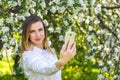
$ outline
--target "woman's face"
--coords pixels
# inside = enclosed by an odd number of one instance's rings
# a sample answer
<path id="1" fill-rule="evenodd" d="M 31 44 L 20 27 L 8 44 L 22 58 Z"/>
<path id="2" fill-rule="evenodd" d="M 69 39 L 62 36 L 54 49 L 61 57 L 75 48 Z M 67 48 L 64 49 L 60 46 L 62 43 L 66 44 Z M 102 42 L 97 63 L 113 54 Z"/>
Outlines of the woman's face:
<path id="1" fill-rule="evenodd" d="M 30 28 L 29 37 L 30 40 L 33 44 L 34 45 L 38 47 L 43 48 L 43 43 L 45 36 L 45 31 L 43 25 L 43 23 L 39 21 L 34 23 L 33 23 Z"/>

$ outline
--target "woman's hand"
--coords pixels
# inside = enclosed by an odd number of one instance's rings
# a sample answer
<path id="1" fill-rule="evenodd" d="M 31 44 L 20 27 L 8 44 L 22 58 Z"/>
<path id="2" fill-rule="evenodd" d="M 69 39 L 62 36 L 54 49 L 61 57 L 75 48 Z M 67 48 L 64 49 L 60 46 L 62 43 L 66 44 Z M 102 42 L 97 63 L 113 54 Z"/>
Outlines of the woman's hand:
<path id="1" fill-rule="evenodd" d="M 76 43 L 75 42 L 67 41 L 62 47 L 62 48 L 60 52 L 60 58 L 56 64 L 56 67 L 60 69 L 62 67 L 70 61 L 76 54 Z"/>
<path id="2" fill-rule="evenodd" d="M 64 62 L 62 62 L 64 65 L 72 59 L 76 54 L 76 43 L 75 42 L 67 41 L 62 47 L 60 54 L 60 60 Z"/>

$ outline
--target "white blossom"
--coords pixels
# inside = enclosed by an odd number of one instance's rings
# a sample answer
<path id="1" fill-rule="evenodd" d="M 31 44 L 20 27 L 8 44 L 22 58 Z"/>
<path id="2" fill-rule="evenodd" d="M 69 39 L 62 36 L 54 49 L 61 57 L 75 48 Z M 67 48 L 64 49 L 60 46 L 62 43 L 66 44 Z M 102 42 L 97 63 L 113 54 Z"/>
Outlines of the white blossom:
<path id="1" fill-rule="evenodd" d="M 106 5 L 107 3 L 107 1 L 106 0 L 102 0 L 103 5 Z"/>
<path id="2" fill-rule="evenodd" d="M 44 14 L 46 14 L 47 16 L 48 13 L 47 9 L 46 11 L 45 9 Z"/>
<path id="3" fill-rule="evenodd" d="M 96 16 L 93 16 L 89 18 L 92 22 L 93 21 L 95 17 Z"/>
<path id="4" fill-rule="evenodd" d="M 37 15 L 41 17 L 42 19 L 43 17 L 43 15 L 42 15 L 40 10 L 38 10 L 37 13 Z"/>
<path id="5" fill-rule="evenodd" d="M 99 66 L 103 66 L 104 64 L 105 63 L 101 60 L 97 63 L 99 63 Z"/>
<path id="6" fill-rule="evenodd" d="M 96 23 L 96 25 L 100 23 L 100 21 L 99 20 L 95 20 L 94 23 L 95 25 Z"/>
<path id="7" fill-rule="evenodd" d="M 59 4 L 60 4 L 60 0 L 53 0 L 54 3 Z"/>
<path id="8" fill-rule="evenodd" d="M 120 18 L 120 12 L 119 11 L 115 12 L 117 13 Z"/>
<path id="9" fill-rule="evenodd" d="M 30 13 L 29 12 L 25 12 L 24 16 L 30 16 Z"/>
<path id="10" fill-rule="evenodd" d="M 85 23 L 88 24 L 89 24 L 90 20 L 88 19 L 86 19 Z"/>
<path id="11" fill-rule="evenodd" d="M 53 7 L 49 10 L 53 13 L 55 13 L 57 9 L 56 6 L 51 6 Z"/>
<path id="12" fill-rule="evenodd" d="M 90 56 L 85 56 L 86 59 L 90 59 L 94 58 L 94 54 Z"/>
<path id="13" fill-rule="evenodd" d="M 106 62 L 110 65 L 112 64 L 112 61 L 110 61 Z"/>
<path id="14" fill-rule="evenodd" d="M 120 34 L 119 32 L 118 37 L 120 40 Z"/>
<path id="15" fill-rule="evenodd" d="M 87 37 L 88 42 L 92 41 L 93 38 L 94 40 L 94 35 L 93 34 L 88 36 Z"/>
<path id="16" fill-rule="evenodd" d="M 60 7 L 58 11 L 59 13 L 63 13 L 65 11 L 65 7 L 63 6 L 61 7 Z"/>
<path id="17" fill-rule="evenodd" d="M 21 15 L 22 16 L 18 16 L 16 17 L 20 20 L 25 20 L 25 17 Z"/>
<path id="18" fill-rule="evenodd" d="M 34 14 L 35 13 L 35 9 L 33 8 L 31 8 L 31 12 Z"/>
<path id="19" fill-rule="evenodd" d="M 104 77 L 102 74 L 101 74 L 99 74 L 98 77 L 100 80 L 105 78 Z"/>
<path id="20" fill-rule="evenodd" d="M 106 72 L 107 71 L 107 67 L 106 66 L 102 68 L 102 71 Z"/>
<path id="21" fill-rule="evenodd" d="M 1 31 L 4 33 L 2 34 L 4 34 L 9 31 L 9 27 L 7 25 L 6 27 L 2 27 Z"/>
<path id="22" fill-rule="evenodd" d="M 79 0 L 79 2 L 82 6 L 83 8 L 81 9 L 86 10 L 86 5 L 84 1 L 83 0 Z"/>
<path id="23" fill-rule="evenodd" d="M 94 46 L 93 45 L 92 50 L 96 50 L 97 48 L 98 47 Z"/>
<path id="24" fill-rule="evenodd" d="M 48 42 L 48 46 L 51 46 L 51 42 L 49 38 L 47 38 Z"/>
<path id="25" fill-rule="evenodd" d="M 95 13 L 96 14 L 97 14 L 101 12 L 101 4 L 99 4 L 96 6 Z"/>
<path id="26" fill-rule="evenodd" d="M 59 34 L 61 32 L 61 28 L 60 27 L 56 27 L 56 30 Z"/>
<path id="27" fill-rule="evenodd" d="M 48 31 L 51 33 L 55 30 L 51 27 L 47 29 L 49 30 Z"/>
<path id="28" fill-rule="evenodd" d="M 10 13 L 11 17 L 13 17 L 14 13 Z"/>
<path id="29" fill-rule="evenodd" d="M 4 19 L 0 19 L 0 26 L 2 26 L 4 21 Z"/>
<path id="30" fill-rule="evenodd" d="M 43 20 L 43 21 L 45 25 L 46 26 L 50 25 L 49 24 L 47 20 Z"/>
<path id="31" fill-rule="evenodd" d="M 49 3 L 50 7 L 53 3 L 53 1 L 50 1 Z"/>
<path id="32" fill-rule="evenodd" d="M 64 23 L 66 26 L 69 25 L 68 21 L 66 20 L 64 20 Z"/>
<path id="33" fill-rule="evenodd" d="M 79 17 L 83 18 L 84 16 L 85 18 L 85 14 L 81 13 L 79 13 L 78 16 Z"/>
<path id="34" fill-rule="evenodd" d="M 81 5 L 84 7 L 81 9 L 85 10 L 88 9 L 86 7 L 86 4 Z"/>
<path id="35" fill-rule="evenodd" d="M 119 59 L 119 56 L 115 55 L 115 59 L 118 63 Z"/>
<path id="36" fill-rule="evenodd" d="M 10 41 L 10 45 L 14 45 L 15 43 L 15 38 L 12 38 Z"/>
<path id="37" fill-rule="evenodd" d="M 19 46 L 16 42 L 15 48 L 15 52 L 17 52 L 19 48 Z"/>
<path id="38" fill-rule="evenodd" d="M 21 6 L 21 0 L 16 0 L 18 1 L 18 5 Z"/>
<path id="39" fill-rule="evenodd" d="M 94 5 L 96 1 L 97 0 L 92 0 L 90 1 L 91 5 Z"/>
<path id="40" fill-rule="evenodd" d="M 112 17 L 112 10 L 109 10 L 108 13 L 108 15 Z M 113 19 L 114 19 L 114 18 L 113 17 Z"/>
<path id="41" fill-rule="evenodd" d="M 104 50 L 107 52 L 111 51 L 109 50 L 111 49 L 105 46 Z"/>
<path id="42" fill-rule="evenodd" d="M 116 54 L 117 53 L 119 52 L 119 49 L 117 48 L 114 49 Z"/>
<path id="43" fill-rule="evenodd" d="M 59 38 L 60 41 L 63 41 L 64 39 L 63 35 L 60 35 Z"/>
<path id="44" fill-rule="evenodd" d="M 41 4 L 42 9 L 46 8 L 46 4 L 43 0 Z"/>
<path id="45" fill-rule="evenodd" d="M 3 56 L 4 57 L 8 56 L 8 57 L 12 55 L 12 49 L 8 48 L 10 49 L 5 49 L 7 48 L 9 47 L 7 47 L 3 49 L 3 54 L 2 52 Z M 9 44 L 4 44 L 7 46 Z"/>
<path id="46" fill-rule="evenodd" d="M 111 23 L 109 23 L 109 26 L 113 26 L 113 24 Z M 116 26 L 115 25 L 115 27 L 116 27 Z"/>
<path id="47" fill-rule="evenodd" d="M 106 30 L 99 30 L 98 29 L 97 34 L 105 34 Z"/>
<path id="48" fill-rule="evenodd" d="M 100 55 L 103 57 L 106 55 L 103 51 Z"/>
<path id="49" fill-rule="evenodd" d="M 13 1 L 9 1 L 7 2 L 9 7 L 12 7 L 17 6 L 17 2 Z"/>
<path id="50" fill-rule="evenodd" d="M 83 0 L 79 0 L 80 5 L 81 4 L 84 4 L 84 1 Z"/>
<path id="51" fill-rule="evenodd" d="M 6 22 L 9 23 L 13 24 L 14 22 L 13 17 L 8 17 L 10 18 L 6 18 Z"/>
<path id="52" fill-rule="evenodd" d="M 112 1 L 117 4 L 117 1 L 115 0 Z"/>
<path id="53" fill-rule="evenodd" d="M 32 1 L 30 5 L 32 7 L 36 7 L 36 2 L 34 1 Z"/>
<path id="54" fill-rule="evenodd" d="M 93 29 L 93 27 L 91 26 L 89 26 L 89 31 L 92 31 Z"/>
<path id="55" fill-rule="evenodd" d="M 32 1 L 33 0 L 26 0 L 26 5 L 30 5 Z"/>
<path id="56" fill-rule="evenodd" d="M 8 41 L 8 37 L 5 35 L 1 37 L 2 42 L 7 42 Z"/>
<path id="57" fill-rule="evenodd" d="M 101 50 L 103 47 L 103 45 L 98 45 L 98 50 Z"/>
<path id="58" fill-rule="evenodd" d="M 114 75 L 114 79 L 118 79 L 119 80 L 120 78 L 118 75 Z"/>
<path id="59" fill-rule="evenodd" d="M 74 2 L 73 0 L 68 0 L 67 5 L 69 6 L 73 6 Z"/>
<path id="60" fill-rule="evenodd" d="M 3 50 L 7 50 L 5 49 L 10 48 L 10 45 L 8 43 L 4 43 L 3 48 Z"/>

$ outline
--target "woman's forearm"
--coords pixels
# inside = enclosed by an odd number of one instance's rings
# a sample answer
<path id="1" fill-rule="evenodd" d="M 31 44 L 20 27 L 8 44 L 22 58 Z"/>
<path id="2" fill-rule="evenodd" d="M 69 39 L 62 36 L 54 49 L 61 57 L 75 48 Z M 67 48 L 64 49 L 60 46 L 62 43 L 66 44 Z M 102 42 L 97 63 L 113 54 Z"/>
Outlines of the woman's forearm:
<path id="1" fill-rule="evenodd" d="M 65 62 L 63 60 L 59 59 L 55 64 L 58 69 L 61 69 L 65 64 Z"/>

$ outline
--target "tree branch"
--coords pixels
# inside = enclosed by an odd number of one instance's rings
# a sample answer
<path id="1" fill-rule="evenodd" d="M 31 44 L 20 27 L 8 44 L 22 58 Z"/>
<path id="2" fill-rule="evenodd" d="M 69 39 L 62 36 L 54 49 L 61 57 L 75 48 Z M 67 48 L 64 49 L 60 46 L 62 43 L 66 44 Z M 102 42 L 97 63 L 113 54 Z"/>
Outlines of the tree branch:
<path id="1" fill-rule="evenodd" d="M 2 49 L 3 45 L 1 38 L 0 41 L 0 51 Z"/>
<path id="2" fill-rule="evenodd" d="M 110 7 L 102 6 L 102 8 L 111 9 L 116 9 L 120 8 L 120 4 L 119 6 L 114 6 Z"/>
<path id="3" fill-rule="evenodd" d="M 81 30 L 79 25 L 76 23 L 77 27 L 79 32 L 76 32 L 81 34 L 84 35 L 86 34 Z"/>
<path id="4" fill-rule="evenodd" d="M 18 5 L 16 6 L 15 7 L 8 10 L 9 14 L 10 12 L 15 13 L 19 13 L 19 12 L 22 8 L 22 7 Z"/>
<path id="5" fill-rule="evenodd" d="M 101 26 L 99 27 L 106 29 L 110 32 L 115 36 L 118 41 L 119 39 L 115 33 L 107 26 L 103 23 L 103 20 L 99 17 L 101 17 L 99 13 L 97 16 L 98 20 L 99 18 L 100 24 Z"/>
<path id="6" fill-rule="evenodd" d="M 112 53 L 112 51 L 115 47 L 120 46 L 120 41 L 118 42 L 110 49 L 109 53 L 113 54 Z"/>

